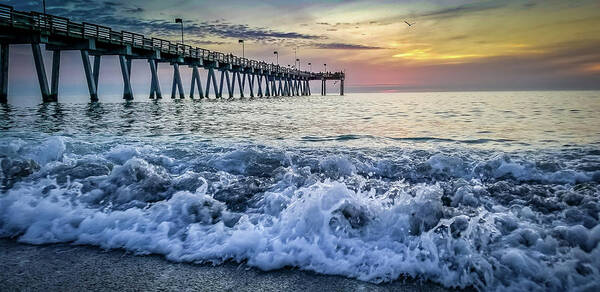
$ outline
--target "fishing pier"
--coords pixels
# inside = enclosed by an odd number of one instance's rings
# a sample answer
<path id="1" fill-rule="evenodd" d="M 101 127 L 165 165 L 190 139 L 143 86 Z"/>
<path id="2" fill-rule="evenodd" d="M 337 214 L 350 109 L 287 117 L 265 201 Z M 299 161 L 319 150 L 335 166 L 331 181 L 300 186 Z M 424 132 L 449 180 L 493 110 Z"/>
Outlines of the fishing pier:
<path id="1" fill-rule="evenodd" d="M 117 55 L 123 79 L 123 99 L 132 100 L 134 96 L 131 85 L 131 65 L 134 58 L 147 60 L 151 77 L 149 99 L 159 99 L 163 97 L 157 68 L 161 62 L 173 67 L 171 98 L 185 98 L 179 66 L 188 66 L 192 69 L 191 84 L 189 90 L 189 98 L 211 98 L 234 98 L 237 86 L 237 94 L 241 99 L 247 91 L 250 97 L 295 96 L 311 95 L 310 81 L 321 80 L 321 95 L 326 95 L 326 80 L 340 81 L 340 96 L 344 94 L 345 72 L 309 72 L 267 63 L 173 42 L 126 31 L 115 31 L 108 27 L 84 22 L 80 23 L 72 22 L 67 18 L 36 12 L 25 12 L 15 10 L 10 6 L 0 4 L 0 103 L 6 103 L 8 95 L 9 50 L 11 44 L 30 44 L 43 102 L 58 102 L 59 77 L 61 56 L 61 51 L 74 50 L 80 51 L 91 102 L 98 101 L 98 88 L 101 56 Z M 52 51 L 52 66 L 49 84 L 41 48 L 43 43 L 46 50 Z M 208 71 L 205 83 L 201 82 L 200 69 Z M 93 63 L 89 58 L 93 55 Z"/>

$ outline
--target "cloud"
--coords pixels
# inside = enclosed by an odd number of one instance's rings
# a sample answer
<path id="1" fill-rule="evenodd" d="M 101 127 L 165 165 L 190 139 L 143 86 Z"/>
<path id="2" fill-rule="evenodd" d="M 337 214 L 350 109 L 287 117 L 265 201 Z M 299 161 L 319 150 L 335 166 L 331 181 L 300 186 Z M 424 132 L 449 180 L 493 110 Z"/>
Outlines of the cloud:
<path id="1" fill-rule="evenodd" d="M 460 16 L 465 14 L 495 9 L 506 6 L 508 4 L 503 1 L 498 1 L 496 2 L 483 2 L 466 4 L 458 6 L 440 9 L 432 11 L 422 13 L 416 16 L 423 17 L 427 17 L 446 18 Z"/>
<path id="2" fill-rule="evenodd" d="M 337 43 L 320 43 L 318 44 L 314 44 L 313 47 L 320 49 L 326 49 L 347 50 L 372 50 L 383 49 L 385 48 L 374 46 L 369 46 L 357 44 Z"/>
<path id="3" fill-rule="evenodd" d="M 199 45 L 221 45 L 228 44 L 227 42 L 219 41 L 201 40 L 199 41 L 192 41 L 192 43 Z"/>
<path id="4" fill-rule="evenodd" d="M 109 26 L 116 30 L 120 29 L 135 32 L 147 34 L 157 37 L 171 37 L 179 35 L 180 25 L 171 20 L 159 19 L 145 19 L 136 17 L 131 14 L 143 12 L 143 8 L 131 6 L 123 3 L 107 1 L 64 0 L 62 1 L 48 1 L 48 13 L 69 18 L 70 20 L 80 22 L 94 19 L 93 23 Z M 271 42 L 277 39 L 303 39 L 310 40 L 323 39 L 323 36 L 293 32 L 284 32 L 262 27 L 252 27 L 246 24 L 233 24 L 224 20 L 206 21 L 201 22 L 184 19 L 184 26 L 185 34 L 193 38 L 205 38 L 210 36 L 224 38 L 241 38 L 252 40 Z M 35 2 L 27 2 L 20 0 L 8 0 L 8 4 L 19 10 L 39 10 L 39 5 Z"/>

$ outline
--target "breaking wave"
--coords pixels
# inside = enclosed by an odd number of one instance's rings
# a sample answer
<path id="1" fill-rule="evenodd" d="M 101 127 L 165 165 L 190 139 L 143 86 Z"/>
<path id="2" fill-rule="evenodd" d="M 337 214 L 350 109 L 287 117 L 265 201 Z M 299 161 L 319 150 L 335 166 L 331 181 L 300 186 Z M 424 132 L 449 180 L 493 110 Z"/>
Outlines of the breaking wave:
<path id="1" fill-rule="evenodd" d="M 38 139 L 0 138 L 0 236 L 34 244 L 66 242 L 124 249 L 140 254 L 161 254 L 172 261 L 221 263 L 225 261 L 241 262 L 265 270 L 293 267 L 325 274 L 341 275 L 378 283 L 407 276 L 431 280 L 447 287 L 473 287 L 483 290 L 600 290 L 600 153 L 595 149 L 575 148 L 567 150 L 506 153 L 465 148 L 430 150 L 391 148 L 374 150 L 288 147 L 278 148 L 255 144 L 179 141 L 174 137 L 168 139 L 99 137 L 87 139 L 54 136 Z"/>

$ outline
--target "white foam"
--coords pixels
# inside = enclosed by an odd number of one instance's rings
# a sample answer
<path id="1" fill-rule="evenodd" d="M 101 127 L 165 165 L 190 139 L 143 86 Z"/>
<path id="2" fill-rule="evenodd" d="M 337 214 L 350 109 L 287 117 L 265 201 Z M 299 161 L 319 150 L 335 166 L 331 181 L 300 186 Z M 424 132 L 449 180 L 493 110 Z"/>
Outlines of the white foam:
<path id="1" fill-rule="evenodd" d="M 206 173 L 195 171 L 196 165 L 166 156 L 160 149 L 145 145 L 119 146 L 91 155 L 80 155 L 70 152 L 69 141 L 62 138 L 51 138 L 38 143 L 15 142 L 13 156 L 32 157 L 43 164 L 55 163 L 44 170 L 48 175 L 19 181 L 0 196 L 0 237 L 18 237 L 19 241 L 36 244 L 62 242 L 97 245 L 106 248 L 122 248 L 142 254 L 159 253 L 174 261 L 204 262 L 245 261 L 252 266 L 267 270 L 291 266 L 326 274 L 342 275 L 372 282 L 391 281 L 402 275 L 426 278 L 450 287 L 475 287 L 493 290 L 572 290 L 589 288 L 600 280 L 600 224 L 588 229 L 580 223 L 567 221 L 566 210 L 543 214 L 532 206 L 518 205 L 506 206 L 494 201 L 477 174 L 489 175 L 487 179 L 509 175 L 512 179 L 552 177 L 528 163 L 518 163 L 503 157 L 481 162 L 470 162 L 454 157 L 432 155 L 427 162 L 433 171 L 459 176 L 458 186 L 450 192 L 442 183 L 366 178 L 358 174 L 361 167 L 373 167 L 378 163 L 363 163 L 357 166 L 352 159 L 341 155 L 324 155 L 318 159 L 318 166 L 291 163 L 288 156 L 257 149 L 245 149 L 222 153 L 208 153 L 193 163 L 218 168 L 217 172 Z M 256 162 L 273 171 L 272 176 L 262 181 L 270 186 L 235 212 L 213 197 L 218 191 L 247 179 L 244 174 L 257 167 Z M 81 179 L 57 180 L 77 162 L 110 164 L 110 173 Z M 560 173 L 562 178 L 549 181 L 570 183 L 579 179 Z M 284 160 L 270 165 L 260 160 L 263 156 Z M 442 196 L 450 196 L 449 206 L 443 204 Z M 592 210 L 575 207 L 569 207 L 580 212 Z"/>

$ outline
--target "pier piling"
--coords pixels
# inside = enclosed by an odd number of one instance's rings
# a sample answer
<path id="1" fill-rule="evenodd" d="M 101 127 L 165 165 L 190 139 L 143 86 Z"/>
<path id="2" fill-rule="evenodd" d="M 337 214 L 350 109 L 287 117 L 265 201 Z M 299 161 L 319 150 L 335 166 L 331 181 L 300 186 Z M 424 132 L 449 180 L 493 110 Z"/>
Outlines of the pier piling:
<path id="1" fill-rule="evenodd" d="M 8 95 L 8 79 L 9 57 L 9 44 L 1 43 L 0 46 L 0 103 L 6 103 Z"/>

